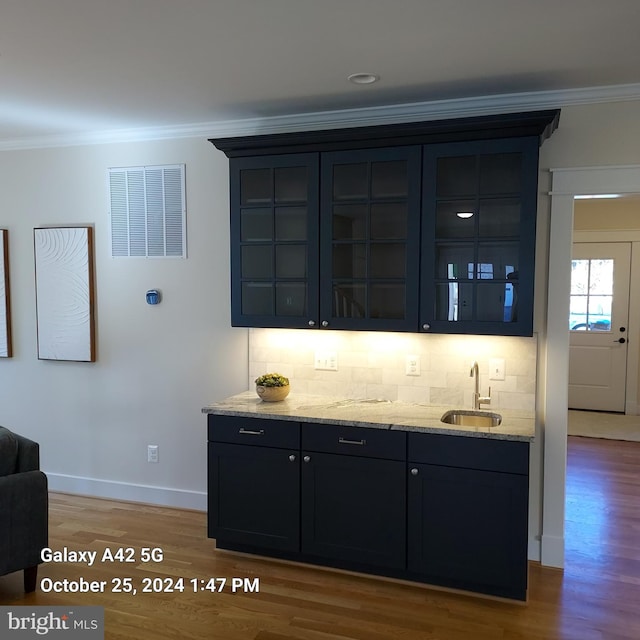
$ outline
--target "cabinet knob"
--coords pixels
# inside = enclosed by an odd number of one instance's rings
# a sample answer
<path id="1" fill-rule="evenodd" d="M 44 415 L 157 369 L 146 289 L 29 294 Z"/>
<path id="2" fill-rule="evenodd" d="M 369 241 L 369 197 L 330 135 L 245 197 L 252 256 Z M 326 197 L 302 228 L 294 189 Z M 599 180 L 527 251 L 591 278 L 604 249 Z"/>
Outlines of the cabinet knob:
<path id="1" fill-rule="evenodd" d="M 289 455 L 289 460 L 290 462 L 294 462 L 296 460 L 296 456 L 294 454 L 290 454 L 292 455 Z"/>
<path id="2" fill-rule="evenodd" d="M 309 320 L 308 322 L 308 326 L 313 327 L 316 325 L 315 321 L 313 320 Z"/>
<path id="3" fill-rule="evenodd" d="M 310 456 L 306 455 L 303 458 L 304 462 L 306 463 L 310 462 L 311 458 Z"/>
<path id="4" fill-rule="evenodd" d="M 329 322 L 327 320 L 323 320 L 322 323 L 321 323 L 323 327 L 327 327 L 329 326 Z"/>
<path id="5" fill-rule="evenodd" d="M 425 331 L 430 329 L 431 327 L 429 323 L 425 323 L 422 325 L 422 329 L 425 330 Z"/>
<path id="6" fill-rule="evenodd" d="M 412 468 L 410 471 L 411 475 L 415 476 L 418 475 L 419 472 L 417 468 Z"/>

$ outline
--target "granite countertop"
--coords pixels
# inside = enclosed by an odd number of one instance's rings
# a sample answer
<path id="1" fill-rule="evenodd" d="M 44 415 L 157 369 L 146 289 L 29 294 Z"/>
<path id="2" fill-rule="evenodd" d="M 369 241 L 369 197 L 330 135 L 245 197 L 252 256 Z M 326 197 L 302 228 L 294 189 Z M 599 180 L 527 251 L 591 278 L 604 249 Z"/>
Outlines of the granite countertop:
<path id="1" fill-rule="evenodd" d="M 535 437 L 535 415 L 531 412 L 495 408 L 482 410 L 487 413 L 499 413 L 502 417 L 502 424 L 496 427 L 483 427 L 461 426 L 442 423 L 440 419 L 445 412 L 452 409 L 467 411 L 467 407 L 459 407 L 404 403 L 383 400 L 349 399 L 303 394 L 292 392 L 285 400 L 278 402 L 264 402 L 252 391 L 247 391 L 202 408 L 203 413 L 210 414 L 265 418 L 395 430 L 423 432 L 496 439 L 530 441 Z"/>

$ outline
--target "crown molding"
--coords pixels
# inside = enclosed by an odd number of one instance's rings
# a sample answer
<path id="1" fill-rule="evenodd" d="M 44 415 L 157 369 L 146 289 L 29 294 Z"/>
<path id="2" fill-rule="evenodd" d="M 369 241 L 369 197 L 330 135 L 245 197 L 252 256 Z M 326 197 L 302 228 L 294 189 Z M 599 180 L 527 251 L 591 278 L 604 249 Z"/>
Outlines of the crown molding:
<path id="1" fill-rule="evenodd" d="M 315 112 L 265 117 L 215 121 L 172 126 L 94 131 L 27 138 L 0 140 L 0 151 L 24 150 L 33 149 L 188 138 L 218 138 L 357 127 L 488 115 L 601 103 L 640 100 L 640 83 L 631 84 L 493 95 L 464 98 Z"/>

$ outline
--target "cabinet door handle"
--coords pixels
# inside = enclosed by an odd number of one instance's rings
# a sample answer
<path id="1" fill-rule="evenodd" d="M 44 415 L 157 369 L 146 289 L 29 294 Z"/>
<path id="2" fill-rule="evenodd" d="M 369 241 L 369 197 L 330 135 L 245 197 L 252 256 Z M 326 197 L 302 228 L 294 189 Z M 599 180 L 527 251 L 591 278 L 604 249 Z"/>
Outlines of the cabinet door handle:
<path id="1" fill-rule="evenodd" d="M 310 456 L 306 455 L 303 457 L 303 461 L 306 463 L 310 462 L 311 458 Z"/>
<path id="2" fill-rule="evenodd" d="M 410 471 L 411 475 L 415 476 L 418 475 L 419 472 L 417 468 L 412 468 Z"/>
<path id="3" fill-rule="evenodd" d="M 322 324 L 322 327 L 327 327 L 329 326 L 329 322 L 327 320 L 323 320 L 321 324 Z"/>
<path id="4" fill-rule="evenodd" d="M 289 460 L 290 462 L 294 462 L 296 460 L 296 456 L 294 454 L 290 454 L 292 455 L 289 455 Z"/>
<path id="5" fill-rule="evenodd" d="M 259 430 L 251 430 L 243 428 L 239 428 L 239 434 L 248 435 L 264 435 L 264 431 L 263 429 Z"/>
<path id="6" fill-rule="evenodd" d="M 316 323 L 315 322 L 314 320 L 309 320 L 308 322 L 308 326 L 313 327 L 314 327 Z"/>
<path id="7" fill-rule="evenodd" d="M 425 323 L 422 325 L 422 329 L 425 330 L 425 331 L 430 329 L 431 327 L 429 323 Z"/>
<path id="8" fill-rule="evenodd" d="M 352 440 L 341 437 L 339 437 L 339 441 L 338 439 L 339 444 L 343 444 L 356 445 L 362 446 L 366 445 L 366 441 L 365 439 L 357 440 Z"/>

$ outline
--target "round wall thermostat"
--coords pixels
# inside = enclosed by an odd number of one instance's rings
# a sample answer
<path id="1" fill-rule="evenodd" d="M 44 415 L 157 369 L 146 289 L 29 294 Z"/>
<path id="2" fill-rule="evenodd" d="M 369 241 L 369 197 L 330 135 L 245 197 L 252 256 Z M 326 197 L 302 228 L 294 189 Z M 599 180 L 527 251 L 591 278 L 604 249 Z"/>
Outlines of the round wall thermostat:
<path id="1" fill-rule="evenodd" d="M 146 302 L 150 305 L 155 305 L 160 303 L 161 299 L 161 294 L 159 290 L 152 289 L 146 292 Z"/>

